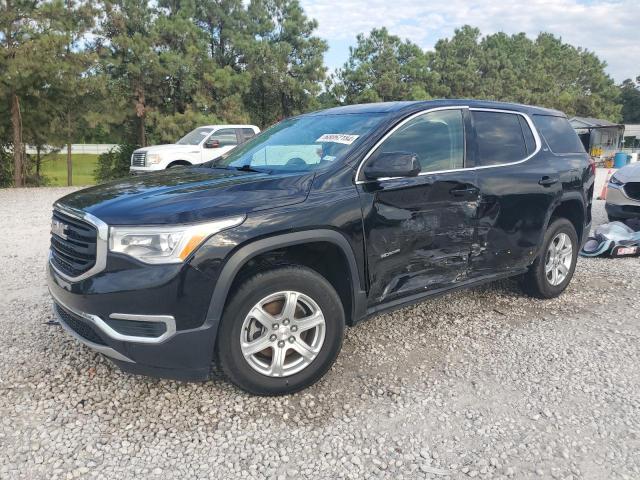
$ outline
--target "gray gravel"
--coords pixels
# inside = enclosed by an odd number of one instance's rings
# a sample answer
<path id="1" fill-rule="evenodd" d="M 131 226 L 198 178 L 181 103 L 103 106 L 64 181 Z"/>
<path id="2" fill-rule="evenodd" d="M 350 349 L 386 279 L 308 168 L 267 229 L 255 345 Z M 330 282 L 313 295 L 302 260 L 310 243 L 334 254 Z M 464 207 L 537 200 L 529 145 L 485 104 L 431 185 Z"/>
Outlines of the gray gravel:
<path id="1" fill-rule="evenodd" d="M 638 276 L 640 259 L 581 259 L 573 283 L 564 295 L 550 302 L 523 297 L 513 281 L 450 295 L 378 317 L 349 330 L 338 362 L 322 382 L 303 392 L 284 398 L 258 398 L 245 395 L 221 379 L 199 385 L 128 376 L 47 322 L 52 319 L 44 272 L 47 248 L 50 204 L 69 189 L 0 190 L 3 233 L 0 237 L 0 419 L 0 479 L 106 478 L 111 479 L 154 478 L 172 479 L 233 478 L 327 478 L 471 478 L 640 479 L 640 308 Z M 595 202 L 596 224 L 605 221 L 602 202 Z"/>

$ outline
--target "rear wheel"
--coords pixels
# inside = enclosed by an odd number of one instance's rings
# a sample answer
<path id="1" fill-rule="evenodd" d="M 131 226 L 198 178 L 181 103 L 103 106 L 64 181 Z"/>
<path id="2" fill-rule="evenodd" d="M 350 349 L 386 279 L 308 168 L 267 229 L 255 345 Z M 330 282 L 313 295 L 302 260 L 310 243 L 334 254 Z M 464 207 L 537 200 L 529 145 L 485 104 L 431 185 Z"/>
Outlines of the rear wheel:
<path id="1" fill-rule="evenodd" d="M 345 323 L 343 309 L 338 295 L 329 282 L 316 272 L 304 267 L 286 267 L 258 274 L 243 283 L 225 309 L 218 337 L 217 347 L 218 355 L 223 371 L 234 384 L 251 393 L 261 395 L 276 395 L 292 393 L 311 385 L 324 375 L 334 362 L 341 347 Z"/>
<path id="2" fill-rule="evenodd" d="M 531 296 L 544 299 L 556 297 L 564 291 L 570 282 L 575 270 L 578 251 L 578 238 L 573 224 L 565 218 L 559 218 L 552 221 L 545 234 L 543 246 L 540 254 L 523 278 L 523 289 Z"/>

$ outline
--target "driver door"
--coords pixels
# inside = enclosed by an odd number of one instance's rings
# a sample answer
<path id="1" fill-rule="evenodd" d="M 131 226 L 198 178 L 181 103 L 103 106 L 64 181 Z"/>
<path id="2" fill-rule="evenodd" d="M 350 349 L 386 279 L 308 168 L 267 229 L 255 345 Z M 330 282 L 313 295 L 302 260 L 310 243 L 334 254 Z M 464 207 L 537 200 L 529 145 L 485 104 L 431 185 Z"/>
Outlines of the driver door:
<path id="1" fill-rule="evenodd" d="M 207 138 L 203 144 L 202 153 L 202 162 L 206 162 L 217 158 L 235 147 L 238 143 L 237 133 L 235 128 L 224 128 L 215 131 Z"/>
<path id="2" fill-rule="evenodd" d="M 466 279 L 469 272 L 470 257 L 476 233 L 476 215 L 479 193 L 475 171 L 465 168 L 467 151 L 465 131 L 469 131 L 468 110 L 463 108 L 430 111 L 414 117 L 392 132 L 371 155 L 370 160 L 380 153 L 407 152 L 416 155 L 421 167 L 421 173 L 414 177 L 372 179 L 360 179 L 358 187 L 363 207 L 366 252 L 368 260 L 370 288 L 370 306 L 451 286 Z"/>

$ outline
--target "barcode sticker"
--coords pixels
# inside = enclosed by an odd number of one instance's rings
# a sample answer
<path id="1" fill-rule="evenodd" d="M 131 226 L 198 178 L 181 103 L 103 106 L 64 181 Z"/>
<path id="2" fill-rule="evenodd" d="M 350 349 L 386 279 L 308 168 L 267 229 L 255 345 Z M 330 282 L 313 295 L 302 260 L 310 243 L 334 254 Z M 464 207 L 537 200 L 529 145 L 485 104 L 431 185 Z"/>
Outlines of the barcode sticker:
<path id="1" fill-rule="evenodd" d="M 353 143 L 360 135 L 340 134 L 324 134 L 315 141 L 317 142 L 328 142 L 344 144 L 349 145 Z"/>

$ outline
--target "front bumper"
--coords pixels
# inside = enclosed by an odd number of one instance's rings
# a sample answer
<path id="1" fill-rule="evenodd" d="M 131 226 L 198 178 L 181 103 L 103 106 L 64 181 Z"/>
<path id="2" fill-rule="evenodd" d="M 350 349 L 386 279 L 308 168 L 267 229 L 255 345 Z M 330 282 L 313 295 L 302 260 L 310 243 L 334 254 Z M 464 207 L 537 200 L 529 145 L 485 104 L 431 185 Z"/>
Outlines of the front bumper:
<path id="1" fill-rule="evenodd" d="M 625 193 L 621 186 L 613 185 L 610 183 L 608 186 L 605 207 L 608 215 L 617 218 L 622 218 L 626 219 L 631 218 L 640 218 L 640 201 L 629 198 Z"/>
<path id="2" fill-rule="evenodd" d="M 90 348 L 108 357 L 126 372 L 183 380 L 206 380 L 210 375 L 215 339 L 216 329 L 205 322 L 213 285 L 211 280 L 190 265 L 170 266 L 141 266 L 119 269 L 117 258 L 106 270 L 79 282 L 69 283 L 48 264 L 48 286 L 54 301 L 54 311 L 60 323 L 74 338 Z M 153 326 L 158 335 L 149 336 L 146 326 Z"/>

